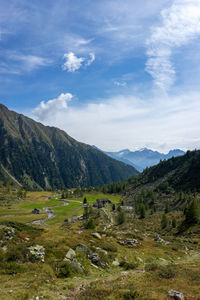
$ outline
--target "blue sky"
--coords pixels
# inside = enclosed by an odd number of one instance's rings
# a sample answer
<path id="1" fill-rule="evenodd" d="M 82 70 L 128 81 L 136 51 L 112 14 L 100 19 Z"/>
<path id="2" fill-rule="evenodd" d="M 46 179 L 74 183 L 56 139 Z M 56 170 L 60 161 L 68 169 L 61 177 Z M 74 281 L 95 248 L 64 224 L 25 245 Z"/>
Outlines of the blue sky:
<path id="1" fill-rule="evenodd" d="M 135 149 L 145 147 L 166 151 L 172 148 L 192 149 L 199 148 L 200 140 L 199 114 L 200 110 L 200 4 L 199 0 L 158 0 L 154 1 L 144 0 L 95 0 L 45 0 L 41 1 L 13 0 L 0 0 L 0 102 L 12 109 L 25 114 L 45 124 L 59 127 L 78 140 L 95 145 L 105 150 L 119 150 L 125 148 Z"/>

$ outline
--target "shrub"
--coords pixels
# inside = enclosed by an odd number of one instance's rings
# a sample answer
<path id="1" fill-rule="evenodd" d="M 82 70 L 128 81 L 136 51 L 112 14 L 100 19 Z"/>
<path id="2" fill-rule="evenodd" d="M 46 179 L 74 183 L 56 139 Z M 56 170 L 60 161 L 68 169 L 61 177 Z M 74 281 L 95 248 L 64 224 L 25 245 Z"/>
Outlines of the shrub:
<path id="1" fill-rule="evenodd" d="M 132 270 L 137 268 L 138 267 L 138 263 L 134 263 L 125 261 L 121 261 L 120 263 L 120 267 L 122 267 L 126 270 Z"/>
<path id="2" fill-rule="evenodd" d="M 60 262 L 56 267 L 56 273 L 57 277 L 62 278 L 69 277 L 73 275 L 74 274 L 79 273 L 78 268 L 77 268 L 73 265 L 68 262 Z"/>
<path id="3" fill-rule="evenodd" d="M 150 271 L 154 271 L 158 269 L 158 264 L 156 263 L 147 263 L 145 266 L 145 271 L 148 271 L 146 272 Z"/>
<path id="4" fill-rule="evenodd" d="M 175 272 L 174 267 L 170 266 L 161 266 L 159 269 L 158 273 L 159 277 L 167 279 L 175 278 L 176 277 L 176 273 Z"/>
<path id="5" fill-rule="evenodd" d="M 139 293 L 136 291 L 128 291 L 124 292 L 121 296 L 124 297 L 121 299 L 125 300 L 128 300 L 139 299 Z"/>

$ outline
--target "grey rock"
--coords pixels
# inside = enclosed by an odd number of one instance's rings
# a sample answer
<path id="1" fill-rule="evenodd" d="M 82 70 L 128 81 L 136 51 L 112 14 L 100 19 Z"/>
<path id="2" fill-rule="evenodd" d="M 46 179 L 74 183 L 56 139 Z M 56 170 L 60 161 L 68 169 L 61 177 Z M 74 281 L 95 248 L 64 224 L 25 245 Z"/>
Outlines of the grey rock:
<path id="1" fill-rule="evenodd" d="M 32 246 L 28 248 L 30 253 L 31 259 L 33 259 L 35 261 L 39 261 L 44 262 L 45 251 L 44 247 L 40 245 L 35 245 L 37 246 Z"/>
<path id="2" fill-rule="evenodd" d="M 72 265 L 77 268 L 78 272 L 80 273 L 84 273 L 85 271 L 83 266 L 75 259 L 74 258 L 71 262 L 71 266 Z"/>
<path id="3" fill-rule="evenodd" d="M 66 255 L 64 260 L 72 260 L 76 255 L 75 251 L 74 250 L 70 248 Z"/>
<path id="4" fill-rule="evenodd" d="M 81 244 L 81 243 L 77 245 L 76 250 L 77 251 L 81 252 L 86 253 L 86 254 L 90 252 L 90 250 L 85 244 Z"/>
<path id="5" fill-rule="evenodd" d="M 183 294 L 183 293 L 173 290 L 169 290 L 171 291 L 168 291 L 168 297 L 172 298 L 170 299 L 179 300 L 184 300 L 185 298 Z"/>
<path id="6" fill-rule="evenodd" d="M 164 240 L 162 238 L 161 239 L 159 235 L 157 235 L 154 237 L 154 241 L 161 243 L 164 243 Z"/>
<path id="7" fill-rule="evenodd" d="M 98 239 L 101 239 L 101 235 L 98 233 L 92 233 L 92 236 Z"/>
<path id="8" fill-rule="evenodd" d="M 117 258 L 115 258 L 115 259 L 112 263 L 113 266 L 119 266 L 120 264 Z"/>

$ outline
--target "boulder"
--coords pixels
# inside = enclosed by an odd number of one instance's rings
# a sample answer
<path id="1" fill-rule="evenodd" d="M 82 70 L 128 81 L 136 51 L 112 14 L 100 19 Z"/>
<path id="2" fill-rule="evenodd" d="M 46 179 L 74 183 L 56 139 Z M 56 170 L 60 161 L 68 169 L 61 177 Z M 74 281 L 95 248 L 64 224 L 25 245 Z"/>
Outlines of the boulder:
<path id="1" fill-rule="evenodd" d="M 162 238 L 161 239 L 159 235 L 157 235 L 154 237 L 154 241 L 161 243 L 164 243 L 164 240 Z"/>
<path id="2" fill-rule="evenodd" d="M 96 253 L 90 253 L 88 256 L 88 257 L 90 260 L 92 264 L 99 266 L 103 268 L 105 268 L 107 265 L 105 262 L 101 261 L 100 256 Z"/>
<path id="3" fill-rule="evenodd" d="M 101 239 L 101 235 L 98 233 L 92 233 L 92 236 L 100 240 Z"/>
<path id="4" fill-rule="evenodd" d="M 30 253 L 30 258 L 34 261 L 39 261 L 44 262 L 45 251 L 44 247 L 40 245 L 35 245 L 37 246 L 32 246 L 28 248 Z"/>
<path id="5" fill-rule="evenodd" d="M 74 250 L 70 248 L 66 255 L 64 260 L 72 260 L 76 255 L 75 251 Z"/>
<path id="6" fill-rule="evenodd" d="M 14 237 L 16 233 L 15 228 L 3 225 L 0 225 L 0 229 L 3 233 L 3 235 L 4 239 L 8 241 L 9 240 L 13 239 L 13 237 Z"/>
<path id="7" fill-rule="evenodd" d="M 121 245 L 136 246 L 140 244 L 138 241 L 139 240 L 133 239 L 129 239 L 121 240 L 122 239 L 118 240 L 118 243 Z"/>
<path id="8" fill-rule="evenodd" d="M 185 298 L 183 294 L 183 293 L 173 290 L 169 290 L 171 291 L 168 291 L 168 297 L 169 299 L 180 300 L 184 300 Z"/>
<path id="9" fill-rule="evenodd" d="M 75 259 L 73 259 L 70 264 L 74 266 L 77 270 L 79 273 L 84 273 L 85 271 L 84 267 Z"/>
<path id="10" fill-rule="evenodd" d="M 113 266 L 119 266 L 120 264 L 117 258 L 115 258 L 115 259 L 112 263 Z"/>
<path id="11" fill-rule="evenodd" d="M 77 251 L 81 252 L 86 253 L 86 254 L 90 252 L 90 250 L 85 244 L 81 244 L 81 243 L 77 245 L 76 250 Z"/>

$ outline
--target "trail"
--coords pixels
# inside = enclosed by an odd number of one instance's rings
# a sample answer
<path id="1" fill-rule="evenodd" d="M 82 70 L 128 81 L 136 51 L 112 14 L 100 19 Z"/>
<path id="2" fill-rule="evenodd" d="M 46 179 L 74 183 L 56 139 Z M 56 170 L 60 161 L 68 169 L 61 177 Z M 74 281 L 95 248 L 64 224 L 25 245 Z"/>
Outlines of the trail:
<path id="1" fill-rule="evenodd" d="M 99 280 L 108 281 L 112 281 L 117 279 L 118 277 L 123 276 L 127 276 L 131 274 L 135 274 L 144 273 L 144 270 L 133 270 L 129 271 L 121 271 L 123 272 L 116 274 L 118 275 L 113 275 L 113 274 L 103 277 L 105 278 L 99 277 L 92 279 L 83 279 L 80 284 L 74 290 L 69 293 L 65 299 L 68 300 L 75 300 L 77 296 L 79 296 L 91 283 Z"/>

